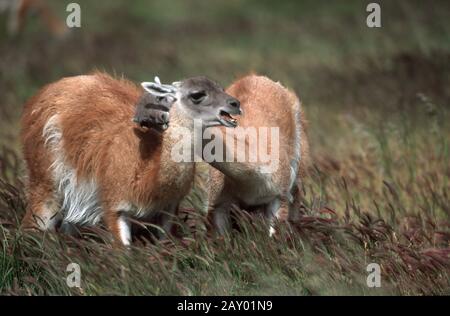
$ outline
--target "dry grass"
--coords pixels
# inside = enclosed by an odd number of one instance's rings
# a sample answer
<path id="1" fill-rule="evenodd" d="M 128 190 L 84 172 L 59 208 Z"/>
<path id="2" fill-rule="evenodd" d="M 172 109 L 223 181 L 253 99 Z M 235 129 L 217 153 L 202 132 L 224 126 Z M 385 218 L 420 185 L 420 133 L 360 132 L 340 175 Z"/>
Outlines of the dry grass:
<path id="1" fill-rule="evenodd" d="M 352 146 L 373 148 L 358 152 L 349 152 L 347 157 L 315 156 L 316 163 L 304 185 L 305 197 L 298 219 L 287 226 L 280 225 L 277 237 L 269 239 L 261 218 L 237 209 L 235 215 L 241 223 L 231 239 L 214 239 L 190 226 L 185 220 L 187 213 L 198 222 L 204 218 L 192 209 L 186 209 L 177 221 L 178 236 L 162 242 L 150 243 L 139 242 L 129 251 L 113 250 L 110 245 L 108 233 L 101 228 L 83 230 L 81 239 L 55 234 L 24 234 L 16 229 L 25 207 L 23 187 L 18 177 L 21 173 L 13 152 L 4 149 L 0 161 L 10 171 L 0 185 L 0 205 L 2 234 L 0 284 L 3 294 L 181 294 L 185 295 L 248 294 L 408 294 L 449 294 L 450 232 L 448 193 L 449 162 L 448 157 L 448 139 L 442 137 L 443 129 L 432 114 L 429 118 L 431 126 L 440 129 L 431 143 L 419 142 L 421 130 L 410 131 L 407 138 L 414 137 L 418 145 L 406 152 L 396 133 L 391 133 L 383 150 L 377 135 L 362 134 Z M 82 290 L 68 288 L 65 284 L 66 267 L 71 261 L 80 264 L 82 271 Z M 366 265 L 372 262 L 380 264 L 382 271 L 382 288 L 372 290 L 366 286 Z M 201 189 L 191 195 L 192 202 Z"/>

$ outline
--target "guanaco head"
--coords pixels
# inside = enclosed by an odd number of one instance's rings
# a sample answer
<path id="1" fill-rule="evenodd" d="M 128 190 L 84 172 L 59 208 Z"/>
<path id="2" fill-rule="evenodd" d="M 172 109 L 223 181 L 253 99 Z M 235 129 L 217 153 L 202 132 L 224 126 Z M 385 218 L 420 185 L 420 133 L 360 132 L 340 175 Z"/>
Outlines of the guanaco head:
<path id="1" fill-rule="evenodd" d="M 143 88 L 151 94 L 157 97 L 169 98 L 178 104 L 191 119 L 200 119 L 205 127 L 221 125 L 228 127 L 237 127 L 237 121 L 231 116 L 241 114 L 240 104 L 239 100 L 227 94 L 219 84 L 205 77 L 195 77 L 176 82 L 169 85 L 161 84 L 156 77 L 154 82 L 146 82 L 142 83 Z"/>
<path id="2" fill-rule="evenodd" d="M 142 128 L 152 128 L 160 132 L 164 131 L 168 128 L 169 118 L 169 112 L 171 107 L 175 100 L 175 98 L 168 96 L 156 96 L 152 94 L 148 93 L 144 93 L 138 101 L 136 107 L 135 114 L 132 120 Z"/>

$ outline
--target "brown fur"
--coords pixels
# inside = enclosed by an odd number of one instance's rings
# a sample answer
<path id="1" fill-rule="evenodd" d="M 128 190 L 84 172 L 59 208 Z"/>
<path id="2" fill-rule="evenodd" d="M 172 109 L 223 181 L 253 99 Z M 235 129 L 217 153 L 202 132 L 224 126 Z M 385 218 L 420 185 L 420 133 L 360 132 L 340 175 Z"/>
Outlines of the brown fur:
<path id="1" fill-rule="evenodd" d="M 271 180 L 280 199 L 281 205 L 276 216 L 281 220 L 287 220 L 289 209 L 298 205 L 301 197 L 301 191 L 297 184 L 290 188 L 290 162 L 295 156 L 295 147 L 296 129 L 300 124 L 300 156 L 296 182 L 298 184 L 306 174 L 306 170 L 309 163 L 309 146 L 306 135 L 306 121 L 297 96 L 289 90 L 265 77 L 251 74 L 236 81 L 225 91 L 240 100 L 243 111 L 243 115 L 237 118 L 239 127 L 280 127 L 280 141 L 279 156 L 280 160 L 278 170 L 272 174 Z M 211 167 L 210 176 L 210 207 L 214 208 L 229 201 L 239 204 L 242 208 L 255 206 L 266 197 L 264 192 L 257 192 L 258 188 L 267 184 L 259 180 L 255 181 L 252 177 L 259 163 L 249 163 L 245 166 L 234 163 L 213 164 L 217 169 Z M 289 201 L 291 193 L 294 199 Z M 299 115 L 295 116 L 297 111 Z"/>
<path id="2" fill-rule="evenodd" d="M 142 93 L 141 89 L 129 81 L 116 79 L 104 74 L 96 73 L 92 75 L 66 78 L 45 87 L 26 104 L 22 119 L 22 138 L 24 155 L 29 175 L 29 206 L 23 222 L 25 227 L 37 227 L 34 217 L 44 217 L 42 203 L 57 203 L 51 168 L 54 158 L 52 153 L 44 143 L 43 134 L 44 126 L 53 115 L 58 114 L 58 123 L 63 135 L 63 151 L 66 164 L 76 170 L 77 179 L 95 179 L 100 191 L 101 203 L 107 225 L 118 241 L 119 233 L 117 224 L 118 212 L 117 205 L 121 202 L 126 201 L 143 208 L 162 209 L 180 199 L 189 191 L 193 176 L 193 164 L 185 163 L 173 163 L 169 157 L 170 146 L 172 141 L 169 130 L 162 135 L 154 131 L 142 132 L 132 122 L 136 103 Z M 172 125 L 183 124 L 183 120 L 172 112 Z M 55 214 L 60 208 L 53 208 Z"/>

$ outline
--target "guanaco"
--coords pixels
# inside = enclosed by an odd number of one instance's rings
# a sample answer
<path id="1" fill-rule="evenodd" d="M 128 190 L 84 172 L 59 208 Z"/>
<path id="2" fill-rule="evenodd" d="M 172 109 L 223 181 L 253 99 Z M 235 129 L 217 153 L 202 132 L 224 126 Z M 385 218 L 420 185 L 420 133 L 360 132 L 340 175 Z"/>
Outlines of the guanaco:
<path id="1" fill-rule="evenodd" d="M 210 162 L 210 167 L 209 204 L 213 213 L 213 222 L 218 234 L 226 234 L 230 228 L 230 206 L 234 204 L 245 209 L 255 209 L 261 211 L 271 223 L 270 234 L 274 234 L 273 222 L 275 218 L 284 221 L 294 214 L 293 209 L 300 206 L 301 191 L 300 186 L 310 160 L 309 155 L 309 146 L 306 134 L 306 122 L 300 101 L 296 95 L 281 85 L 264 76 L 248 75 L 236 81 L 225 91 L 240 100 L 243 114 L 237 118 L 238 125 L 244 129 L 249 127 L 256 128 L 256 136 L 262 136 L 259 128 L 266 127 L 277 127 L 279 131 L 279 139 L 273 143 L 268 142 L 269 152 L 278 150 L 278 168 L 268 172 L 264 170 L 264 164 L 260 161 L 253 162 L 219 161 Z M 249 151 L 254 150 L 249 145 L 249 140 L 234 136 L 231 142 L 224 138 L 225 152 L 237 143 L 242 141 L 244 150 Z"/>
<path id="2" fill-rule="evenodd" d="M 44 24 L 47 30 L 54 36 L 60 38 L 64 37 L 68 32 L 69 30 L 63 21 L 54 13 L 45 0 L 0 0 L 0 11 L 8 12 L 9 16 L 8 27 L 8 31 L 11 35 L 15 35 L 23 30 L 26 21 L 31 12 L 36 12 L 38 17 Z"/>

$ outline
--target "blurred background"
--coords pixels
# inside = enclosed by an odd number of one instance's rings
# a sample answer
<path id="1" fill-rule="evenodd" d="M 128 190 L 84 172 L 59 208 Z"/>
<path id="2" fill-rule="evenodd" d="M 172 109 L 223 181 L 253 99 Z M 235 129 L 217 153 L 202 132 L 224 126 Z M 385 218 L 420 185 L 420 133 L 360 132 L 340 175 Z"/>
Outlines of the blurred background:
<path id="1" fill-rule="evenodd" d="M 450 243 L 449 219 L 450 139 L 449 109 L 450 103 L 450 2 L 445 0 L 423 1 L 419 0 L 375 1 L 381 5 L 381 28 L 370 28 L 366 25 L 368 0 L 326 0 L 283 1 L 257 0 L 198 1 L 192 0 L 76 1 L 81 7 L 81 27 L 69 29 L 65 27 L 68 0 L 0 0 L 0 223 L 4 228 L 4 261 L 0 264 L 5 288 L 12 288 L 11 293 L 65 293 L 72 290 L 59 285 L 66 262 L 65 250 L 50 252 L 51 265 L 44 262 L 37 268 L 23 260 L 23 253 L 15 254 L 15 228 L 23 213 L 23 172 L 18 136 L 20 129 L 19 120 L 24 102 L 46 84 L 62 78 L 101 70 L 137 82 L 152 80 L 156 74 L 166 83 L 197 75 L 206 75 L 226 86 L 249 71 L 268 76 L 295 91 L 302 101 L 309 124 L 308 133 L 314 164 L 308 178 L 304 180 L 305 199 L 303 203 L 308 215 L 320 217 L 312 224 L 300 225 L 302 242 L 310 238 L 314 243 L 325 235 L 335 240 L 336 225 L 333 221 L 325 231 L 323 217 L 332 214 L 344 215 L 343 224 L 355 230 L 341 238 L 351 243 L 354 234 L 361 240 L 358 256 L 351 252 L 340 261 L 334 257 L 314 261 L 309 265 L 302 252 L 288 252 L 284 246 L 275 252 L 262 236 L 258 249 L 265 249 L 263 261 L 244 237 L 241 242 L 244 256 L 234 246 L 229 249 L 221 245 L 215 250 L 219 255 L 209 258 L 211 251 L 197 252 L 208 264 L 208 273 L 195 267 L 175 269 L 169 255 L 167 261 L 169 276 L 149 272 L 145 254 L 142 265 L 129 264 L 135 279 L 130 277 L 126 293 L 183 294 L 341 294 L 348 291 L 317 278 L 324 274 L 323 262 L 335 262 L 339 268 L 328 269 L 334 281 L 343 278 L 344 267 L 365 272 L 364 266 L 351 260 L 367 261 L 369 247 L 377 259 L 385 258 L 383 269 L 390 269 L 396 293 L 449 293 L 449 277 L 441 271 L 442 264 L 448 268 Z M 123 293 L 123 287 L 112 278 L 95 277 L 103 267 L 79 257 L 92 271 L 90 294 Z M 35 290 L 35 279 L 26 279 L 28 269 L 45 274 L 42 289 Z M 372 216 L 384 219 L 389 226 L 384 234 Z M 178 263 L 183 268 L 183 260 L 197 262 L 190 249 Z M 58 267 L 51 282 L 48 277 L 50 266 Z M 358 225 L 347 225 L 351 214 Z M 98 260 L 111 260 L 108 252 Z M 103 273 L 117 266 L 113 261 Z M 116 270 L 116 278 L 122 278 L 122 270 Z M 367 293 L 365 285 L 355 293 Z M 244 267 L 241 263 L 244 257 L 250 262 Z M 36 247 L 32 244 L 26 251 L 35 251 Z M 205 249 L 215 246 L 207 243 Z"/>
<path id="2" fill-rule="evenodd" d="M 335 129 L 337 115 L 347 115 L 358 123 L 360 112 L 373 113 L 387 108 L 389 112 L 404 109 L 410 110 L 419 101 L 419 93 L 442 105 L 448 105 L 449 97 L 450 5 L 449 1 L 377 1 L 381 6 L 382 28 L 369 28 L 366 24 L 368 1 L 290 1 L 248 0 L 212 1 L 178 0 L 169 2 L 160 0 L 148 1 L 77 1 L 81 8 L 81 28 L 65 29 L 66 6 L 73 1 L 48 1 L 38 0 L 31 3 L 21 16 L 22 27 L 13 33 L 8 31 L 9 15 L 6 11 L 0 17 L 0 105 L 2 121 L 2 143 L 5 138 L 15 139 L 17 128 L 16 124 L 23 102 L 45 84 L 64 77 L 87 73 L 97 69 L 128 78 L 136 82 L 152 79 L 155 74 L 168 82 L 195 75 L 207 75 L 219 81 L 225 86 L 240 76 L 252 72 L 263 74 L 295 90 L 302 100 L 311 124 L 313 149 L 328 142 L 329 128 Z M 61 23 L 48 23 L 49 15 Z M 338 140 L 332 138 L 331 143 L 336 146 Z M 22 0 L 2 0 L 17 3 Z"/>

